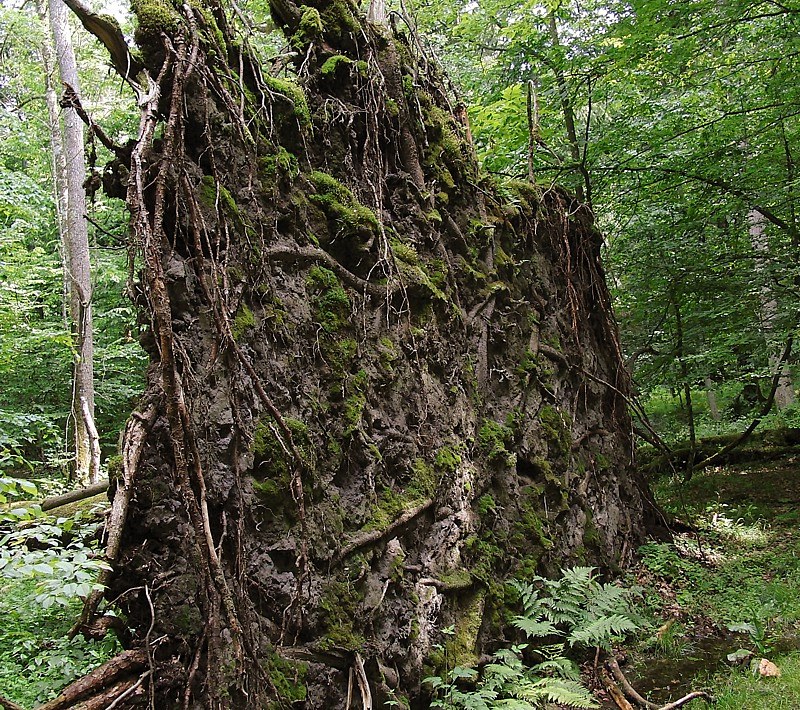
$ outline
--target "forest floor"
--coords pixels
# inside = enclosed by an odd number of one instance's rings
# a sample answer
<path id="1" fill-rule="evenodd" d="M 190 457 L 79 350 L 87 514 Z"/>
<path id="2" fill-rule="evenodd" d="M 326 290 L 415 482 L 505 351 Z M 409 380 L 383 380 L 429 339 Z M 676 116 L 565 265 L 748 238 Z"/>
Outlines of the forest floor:
<path id="1" fill-rule="evenodd" d="M 646 603 L 660 624 L 627 659 L 626 672 L 637 690 L 659 704 L 675 700 L 691 690 L 709 689 L 717 699 L 717 710 L 800 709 L 800 456 L 766 463 L 751 462 L 697 472 L 688 484 L 667 476 L 653 483 L 654 493 L 664 509 L 695 530 L 678 535 L 672 544 L 650 543 L 641 548 L 641 564 L 630 574 L 630 581 L 643 587 Z M 763 657 L 775 663 L 780 671 L 780 677 L 763 677 L 751 667 Z M 742 648 L 753 655 L 735 666 L 726 657 Z M 705 707 L 699 699 L 683 707 Z"/>
<path id="2" fill-rule="evenodd" d="M 692 690 L 710 690 L 717 699 L 717 710 L 800 710 L 800 456 L 762 463 L 739 464 L 697 472 L 688 484 L 667 476 L 652 482 L 659 504 L 694 532 L 678 534 L 673 543 L 648 543 L 640 549 L 641 561 L 622 582 L 642 587 L 646 614 L 652 621 L 640 642 L 628 641 L 620 652 L 623 670 L 636 688 L 654 702 L 664 704 Z M 114 654 L 118 647 L 113 637 L 101 642 L 66 639 L 65 634 L 79 610 L 78 601 L 59 598 L 43 607 L 39 591 L 31 579 L 0 579 L 0 692 L 29 707 L 54 695 L 62 686 Z M 733 667 L 725 657 L 743 648 L 755 659 L 767 658 L 780 668 L 781 677 L 763 677 L 751 670 L 749 661 Z M 698 709 L 707 706 L 701 700 L 683 707 Z M 63 516 L 80 515 L 80 510 L 58 511 Z"/>

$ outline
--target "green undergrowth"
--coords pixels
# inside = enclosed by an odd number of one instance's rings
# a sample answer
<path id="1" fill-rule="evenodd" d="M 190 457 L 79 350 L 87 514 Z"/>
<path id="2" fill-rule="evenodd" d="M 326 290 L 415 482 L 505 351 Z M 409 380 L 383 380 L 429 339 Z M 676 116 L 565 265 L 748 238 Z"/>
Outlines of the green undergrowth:
<path id="1" fill-rule="evenodd" d="M 667 476 L 652 483 L 658 502 L 671 515 L 695 528 L 696 532 L 677 534 L 671 544 L 651 542 L 640 548 L 641 563 L 636 579 L 644 584 L 648 601 L 666 623 L 646 640 L 636 672 L 638 689 L 645 693 L 661 684 L 652 669 L 665 663 L 671 675 L 682 678 L 681 686 L 673 688 L 672 700 L 694 688 L 709 687 L 719 700 L 716 708 L 800 708 L 800 510 L 800 465 L 792 458 L 777 462 L 730 466 L 696 473 L 689 483 Z M 739 649 L 750 651 L 756 659 L 766 658 L 777 664 L 783 675 L 779 678 L 763 678 L 753 672 L 749 663 L 731 669 L 725 657 Z M 671 696 L 665 695 L 655 699 L 665 703 Z M 698 700 L 689 708 L 704 706 Z"/>
<path id="2" fill-rule="evenodd" d="M 71 640 L 65 636 L 80 612 L 81 602 L 76 597 L 68 606 L 54 605 L 46 608 L 36 600 L 37 590 L 35 581 L 28 579 L 1 579 L 0 584 L 0 616 L 3 620 L 0 626 L 0 688 L 5 697 L 25 707 L 31 707 L 56 696 L 61 689 L 119 652 L 119 645 L 113 634 L 101 641 L 86 641 L 80 635 Z"/>

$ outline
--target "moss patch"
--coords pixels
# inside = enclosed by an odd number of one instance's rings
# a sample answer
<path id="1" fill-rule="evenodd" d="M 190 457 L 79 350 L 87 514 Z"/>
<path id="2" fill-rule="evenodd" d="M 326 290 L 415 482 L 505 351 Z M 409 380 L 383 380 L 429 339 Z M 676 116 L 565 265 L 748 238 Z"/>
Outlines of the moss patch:
<path id="1" fill-rule="evenodd" d="M 306 678 L 308 670 L 308 665 L 301 662 L 290 661 L 282 658 L 277 654 L 273 652 L 268 657 L 264 665 L 272 685 L 277 692 L 278 698 L 277 705 L 271 706 L 280 709 L 293 707 L 293 703 L 306 700 L 307 695 Z"/>
<path id="2" fill-rule="evenodd" d="M 279 94 L 286 98 L 292 105 L 292 114 L 298 121 L 301 126 L 309 126 L 311 123 L 311 116 L 306 97 L 302 88 L 294 82 L 287 79 L 270 76 L 266 76 L 265 79 L 267 86 L 270 90 Z"/>
<path id="3" fill-rule="evenodd" d="M 512 428 L 492 420 L 485 420 L 478 434 L 478 448 L 486 457 L 490 463 L 497 464 L 513 465 L 516 459 L 516 455 L 510 452 L 507 447 L 512 444 L 513 434 Z"/>
<path id="4" fill-rule="evenodd" d="M 314 266 L 309 269 L 306 279 L 306 285 L 312 293 L 311 299 L 313 316 L 322 329 L 327 334 L 334 334 L 343 329 L 349 322 L 352 309 L 350 299 L 335 273 L 323 267 Z"/>
<path id="5" fill-rule="evenodd" d="M 309 176 L 309 180 L 317 192 L 309 197 L 310 201 L 320 207 L 330 219 L 335 221 L 340 229 L 348 233 L 361 232 L 369 234 L 376 232 L 379 226 L 378 220 L 374 212 L 356 199 L 351 190 L 330 175 L 321 171 L 313 171 Z"/>
<path id="6" fill-rule="evenodd" d="M 364 637 L 355 631 L 354 620 L 361 617 L 360 611 L 362 596 L 350 582 L 332 581 L 323 588 L 319 605 L 319 609 L 322 613 L 322 625 L 325 630 L 324 635 L 319 644 L 320 650 L 329 650 L 333 648 L 339 648 L 352 651 L 361 649 L 365 642 Z"/>
<path id="7" fill-rule="evenodd" d="M 557 455 L 564 455 L 569 453 L 572 445 L 572 438 L 570 430 L 567 423 L 558 410 L 549 405 L 544 405 L 539 412 L 539 418 L 542 432 L 552 452 Z"/>

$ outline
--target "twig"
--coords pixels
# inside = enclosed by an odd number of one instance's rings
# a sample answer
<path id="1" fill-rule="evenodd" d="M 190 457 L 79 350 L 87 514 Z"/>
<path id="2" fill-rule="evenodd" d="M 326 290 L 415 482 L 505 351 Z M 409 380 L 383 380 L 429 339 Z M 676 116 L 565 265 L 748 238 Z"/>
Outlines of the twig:
<path id="1" fill-rule="evenodd" d="M 692 700 L 700 698 L 704 699 L 709 703 L 713 705 L 716 701 L 715 697 L 704 691 L 693 691 L 682 698 L 678 700 L 658 708 L 658 710 L 676 710 Z"/>

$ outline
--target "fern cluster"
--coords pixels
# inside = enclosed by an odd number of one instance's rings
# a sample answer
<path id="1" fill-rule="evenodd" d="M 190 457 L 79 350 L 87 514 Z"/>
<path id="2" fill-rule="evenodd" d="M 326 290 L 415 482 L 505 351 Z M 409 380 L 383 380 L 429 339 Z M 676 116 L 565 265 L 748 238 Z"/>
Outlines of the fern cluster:
<path id="1" fill-rule="evenodd" d="M 528 642 L 497 651 L 490 662 L 479 671 L 458 666 L 448 671 L 445 676 L 425 679 L 435 693 L 430 707 L 454 710 L 535 710 L 551 703 L 576 708 L 594 708 L 598 706 L 588 690 L 581 684 L 578 666 L 567 655 L 568 649 L 574 647 L 610 649 L 612 644 L 641 627 L 642 620 L 636 613 L 634 604 L 640 594 L 638 590 L 597 582 L 594 567 L 577 567 L 562 571 L 562 578 L 555 581 L 536 576 L 530 583 L 512 582 L 520 596 L 523 613 L 514 618 L 514 626 L 524 633 Z"/>

